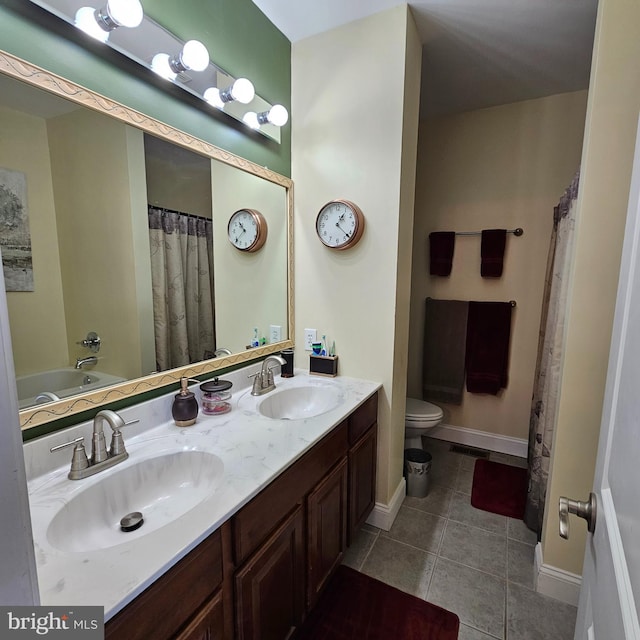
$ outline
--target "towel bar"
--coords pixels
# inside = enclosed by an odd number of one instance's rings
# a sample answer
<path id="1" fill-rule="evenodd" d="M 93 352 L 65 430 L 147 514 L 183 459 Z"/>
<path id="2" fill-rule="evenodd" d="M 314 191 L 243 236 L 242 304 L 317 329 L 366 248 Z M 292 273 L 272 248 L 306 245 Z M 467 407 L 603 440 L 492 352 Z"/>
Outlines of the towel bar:
<path id="1" fill-rule="evenodd" d="M 465 231 L 461 232 L 455 232 L 455 236 L 472 236 L 481 235 L 483 231 Z M 521 228 L 514 228 L 516 229 L 506 230 L 506 233 L 510 233 L 517 237 L 522 236 L 525 231 Z"/>
<path id="2" fill-rule="evenodd" d="M 514 300 L 510 300 L 509 303 L 512 308 L 514 308 L 517 306 L 517 302 Z M 429 300 L 434 299 L 429 296 L 427 296 L 426 300 Z"/>

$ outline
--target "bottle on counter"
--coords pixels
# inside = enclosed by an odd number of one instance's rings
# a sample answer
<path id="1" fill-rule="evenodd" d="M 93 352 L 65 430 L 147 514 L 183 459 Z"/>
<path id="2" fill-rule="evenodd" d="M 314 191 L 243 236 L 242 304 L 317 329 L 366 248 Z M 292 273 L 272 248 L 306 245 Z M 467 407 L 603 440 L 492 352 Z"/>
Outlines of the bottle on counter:
<path id="1" fill-rule="evenodd" d="M 181 377 L 180 382 L 181 388 L 179 393 L 175 396 L 172 408 L 172 414 L 175 424 L 180 427 L 192 426 L 196 421 L 198 413 L 198 404 L 194 393 L 188 390 L 189 379 L 186 377 Z"/>

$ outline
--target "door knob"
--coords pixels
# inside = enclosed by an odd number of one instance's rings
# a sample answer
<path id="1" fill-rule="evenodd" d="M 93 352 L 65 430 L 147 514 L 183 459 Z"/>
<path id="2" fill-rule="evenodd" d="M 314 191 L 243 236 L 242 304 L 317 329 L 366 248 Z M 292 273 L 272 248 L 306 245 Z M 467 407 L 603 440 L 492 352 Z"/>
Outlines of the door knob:
<path id="1" fill-rule="evenodd" d="M 595 529 L 597 513 L 597 501 L 595 493 L 591 492 L 588 501 L 582 501 L 574 500 L 564 497 L 559 497 L 559 533 L 562 538 L 569 539 L 569 514 L 572 513 L 586 520 L 588 531 L 592 534 Z"/>

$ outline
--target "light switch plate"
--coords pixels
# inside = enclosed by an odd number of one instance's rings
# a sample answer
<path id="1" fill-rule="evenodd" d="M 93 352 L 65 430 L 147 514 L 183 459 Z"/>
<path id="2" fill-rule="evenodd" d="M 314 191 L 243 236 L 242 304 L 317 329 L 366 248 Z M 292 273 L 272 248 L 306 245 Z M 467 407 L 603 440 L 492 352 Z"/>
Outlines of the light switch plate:
<path id="1" fill-rule="evenodd" d="M 304 328 L 304 351 L 312 351 L 312 343 L 317 342 L 317 333 L 316 329 L 310 329 Z"/>
<path id="2" fill-rule="evenodd" d="M 269 342 L 272 343 L 280 342 L 282 339 L 282 327 L 279 325 L 270 325 L 269 330 Z"/>

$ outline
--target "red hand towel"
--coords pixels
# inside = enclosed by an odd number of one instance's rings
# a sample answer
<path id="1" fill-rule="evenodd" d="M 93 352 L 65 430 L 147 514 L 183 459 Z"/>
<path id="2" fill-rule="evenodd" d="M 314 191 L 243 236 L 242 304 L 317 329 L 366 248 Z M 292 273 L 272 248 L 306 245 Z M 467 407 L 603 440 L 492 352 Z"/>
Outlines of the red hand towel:
<path id="1" fill-rule="evenodd" d="M 455 237 L 455 232 L 433 232 L 429 234 L 430 252 L 430 275 L 445 276 L 449 276 L 451 272 L 454 249 Z"/>
<path id="2" fill-rule="evenodd" d="M 501 388 L 506 388 L 508 381 L 508 367 L 512 308 L 509 302 L 469 302 L 466 345 L 466 387 L 468 392 L 497 395 Z"/>
<path id="3" fill-rule="evenodd" d="M 506 242 L 506 230 L 502 229 L 495 229 L 491 230 L 483 230 L 481 241 L 481 277 L 501 277 L 503 270 L 503 261 Z"/>

